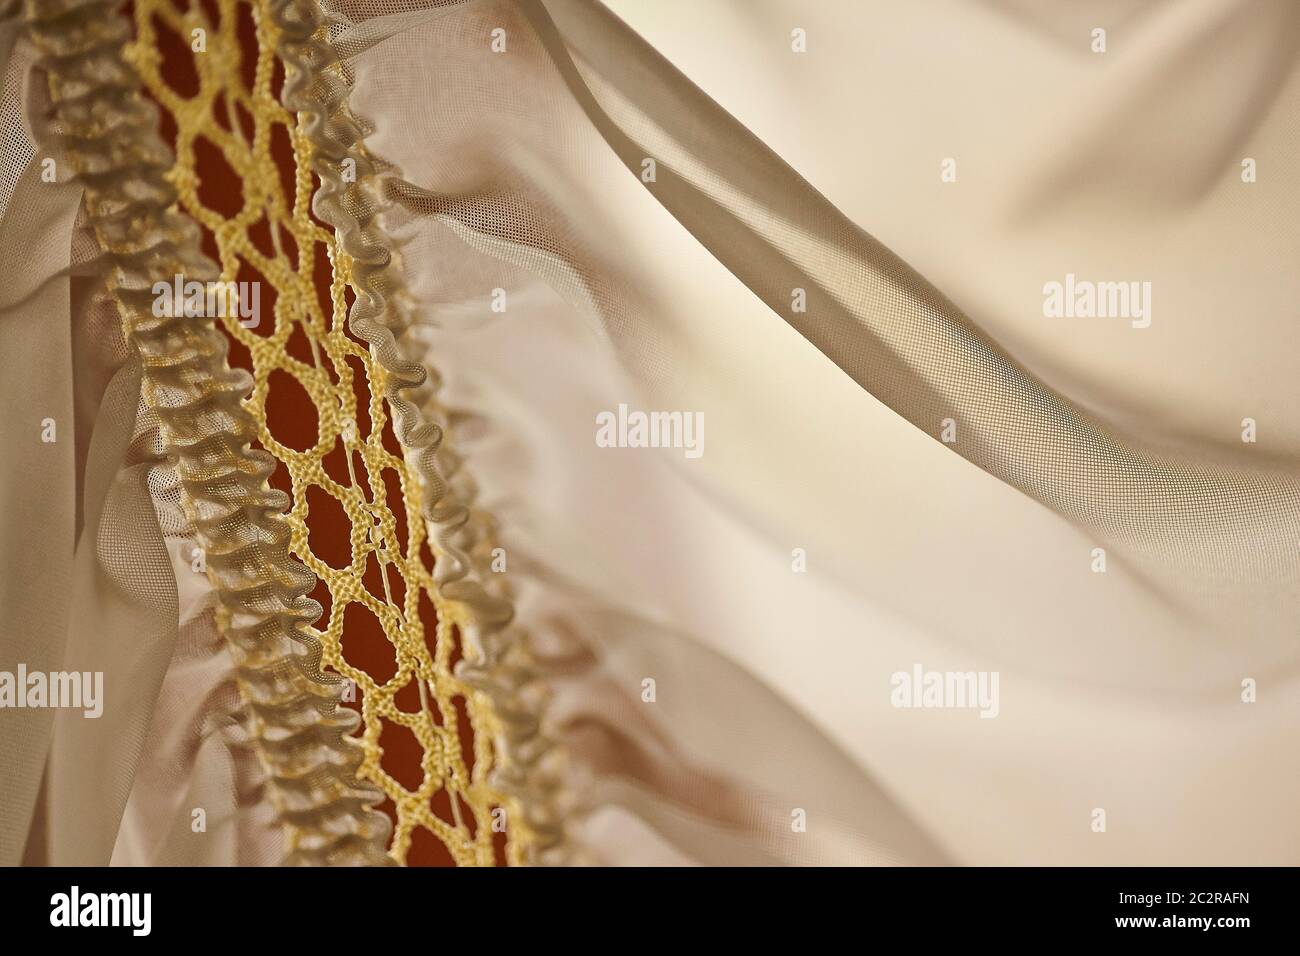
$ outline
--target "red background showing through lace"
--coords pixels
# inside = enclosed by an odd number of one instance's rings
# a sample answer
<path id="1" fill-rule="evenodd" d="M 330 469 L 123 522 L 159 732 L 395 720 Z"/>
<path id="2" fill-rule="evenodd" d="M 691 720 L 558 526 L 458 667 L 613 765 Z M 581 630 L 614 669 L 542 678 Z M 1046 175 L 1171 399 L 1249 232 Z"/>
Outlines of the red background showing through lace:
<path id="1" fill-rule="evenodd" d="M 267 426 L 280 442 L 292 448 L 307 449 L 317 442 L 317 410 L 308 394 L 289 374 L 273 372 L 266 405 Z M 377 618 L 356 603 L 345 610 L 343 653 L 348 661 L 382 684 L 397 671 L 395 651 Z M 194 149 L 199 198 L 203 205 L 230 218 L 243 206 L 242 181 L 215 146 L 199 136 Z M 343 508 L 327 494 L 309 488 L 310 545 L 316 556 L 335 567 L 346 566 L 351 557 L 351 524 Z M 382 768 L 406 788 L 416 790 L 422 778 L 422 748 L 409 729 L 385 721 L 380 739 Z M 155 16 L 163 79 L 174 91 L 187 98 L 198 93 L 199 81 L 189 43 Z M 406 863 L 413 866 L 453 866 L 455 861 L 440 840 L 422 827 L 415 828 Z M 241 48 L 240 72 L 251 89 L 258 50 L 252 7 L 242 2 L 237 7 L 237 31 Z M 271 149 L 286 196 L 292 197 L 295 165 L 290 140 L 282 127 L 272 125 Z M 332 274 L 324 246 L 316 243 L 312 274 L 324 314 L 331 315 L 330 289 Z M 358 412 L 358 435 L 370 434 L 369 396 L 362 364 L 352 361 Z M 241 263 L 237 281 L 261 281 L 261 314 L 274 314 L 275 288 L 247 263 Z M 474 767 L 473 733 L 462 697 L 455 699 L 462 752 L 469 768 Z M 390 505 L 395 504 L 398 541 L 406 541 L 407 528 L 397 477 L 386 469 L 383 473 Z M 423 630 L 432 655 L 438 619 L 431 602 L 422 594 L 419 604 Z M 219 11 L 213 0 L 171 0 L 179 11 L 200 8 L 209 24 L 219 23 Z M 324 460 L 324 468 L 335 479 L 348 484 L 347 467 L 341 443 Z M 314 360 L 305 334 L 296 330 L 288 339 L 287 352 L 310 365 Z M 417 684 L 413 681 L 395 695 L 396 706 L 409 713 L 420 710 Z M 440 788 L 430 801 L 434 814 L 450 823 L 454 819 L 448 791 Z M 384 594 L 378 562 L 371 557 L 362 582 L 372 594 Z M 160 106 L 160 134 L 174 152 L 178 132 L 173 118 Z M 230 365 L 252 371 L 251 353 L 230 337 Z M 250 239 L 264 251 L 272 248 L 269 224 L 265 219 L 249 229 Z M 319 581 L 311 596 L 324 607 L 323 621 L 330 615 L 331 597 L 325 581 Z M 400 459 L 402 453 L 389 420 L 381 430 L 384 447 Z M 269 482 L 292 496 L 288 471 L 281 462 Z M 212 233 L 202 226 L 204 252 L 216 262 L 219 253 Z M 279 98 L 284 76 L 284 65 L 276 58 L 271 92 Z M 497 864 L 504 865 L 506 834 L 493 833 Z M 401 575 L 389 575 L 395 602 L 401 607 L 404 586 Z M 395 806 L 387 797 L 378 807 L 396 822 Z M 256 331 L 270 335 L 275 323 L 263 321 Z M 213 117 L 224 128 L 229 128 L 223 110 Z M 122 7 L 134 19 L 134 3 Z M 360 712 L 360 701 L 344 704 Z M 346 299 L 350 308 L 354 297 L 349 288 Z M 473 827 L 473 814 L 466 814 L 468 826 Z M 423 556 L 432 565 L 426 543 Z"/>

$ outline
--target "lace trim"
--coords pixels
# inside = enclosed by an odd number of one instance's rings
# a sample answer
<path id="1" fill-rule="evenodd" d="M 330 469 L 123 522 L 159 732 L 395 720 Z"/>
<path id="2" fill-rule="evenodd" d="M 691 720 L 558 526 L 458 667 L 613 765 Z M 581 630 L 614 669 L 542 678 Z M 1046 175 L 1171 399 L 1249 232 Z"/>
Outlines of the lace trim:
<path id="1" fill-rule="evenodd" d="M 391 823 L 373 807 L 383 796 L 355 776 L 364 751 L 349 735 L 358 727 L 358 715 L 338 706 L 342 682 L 321 670 L 321 645 L 311 629 L 323 608 L 308 597 L 316 577 L 289 554 L 288 497 L 266 483 L 276 463 L 268 453 L 251 448 L 258 426 L 241 404 L 252 387 L 251 377 L 227 365 L 227 340 L 210 318 L 153 315 L 153 284 L 180 275 L 206 282 L 218 278 L 215 266 L 200 253 L 198 228 L 176 209 L 176 193 L 163 177 L 173 160 L 156 131 L 157 111 L 142 98 L 138 76 L 121 56 L 130 31 L 114 0 L 27 0 L 24 21 L 49 77 L 53 118 L 84 191 L 88 216 L 106 256 L 108 290 L 118 306 L 127 339 L 142 357 L 144 397 L 161 421 L 164 444 L 182 482 L 185 505 L 206 555 L 207 570 L 220 601 L 219 622 L 230 649 L 252 743 L 268 778 L 268 797 L 285 833 L 287 864 L 386 864 Z"/>
<path id="2" fill-rule="evenodd" d="M 563 754 L 545 731 L 544 708 L 537 703 L 540 675 L 523 633 L 511 626 L 515 611 L 509 598 L 484 586 L 489 576 L 482 557 L 491 551 L 486 528 L 470 509 L 470 502 L 451 487 L 441 427 L 425 415 L 437 386 L 437 372 L 407 358 L 397 338 L 409 324 L 403 281 L 391 243 L 380 224 L 384 178 L 389 175 L 364 148 L 365 132 L 348 108 L 350 89 L 340 58 L 328 40 L 326 16 L 309 0 L 271 0 L 272 17 L 282 33 L 279 53 L 288 67 L 282 98 L 287 107 L 302 114 L 303 128 L 314 146 L 313 170 L 322 183 L 313 198 L 313 213 L 337 231 L 339 244 L 354 261 L 352 276 L 359 293 L 348 320 L 351 331 L 366 343 L 387 374 L 383 389 L 394 416 L 394 432 L 424 488 L 422 510 L 435 549 L 434 582 L 457 616 L 456 623 L 480 654 L 457 665 L 457 676 L 491 700 L 500 762 L 492 783 L 512 800 L 522 817 L 525 857 L 536 863 L 564 863 L 572 856 L 563 822 L 572 797 L 562 779 Z M 344 177 L 345 159 L 354 176 Z"/>

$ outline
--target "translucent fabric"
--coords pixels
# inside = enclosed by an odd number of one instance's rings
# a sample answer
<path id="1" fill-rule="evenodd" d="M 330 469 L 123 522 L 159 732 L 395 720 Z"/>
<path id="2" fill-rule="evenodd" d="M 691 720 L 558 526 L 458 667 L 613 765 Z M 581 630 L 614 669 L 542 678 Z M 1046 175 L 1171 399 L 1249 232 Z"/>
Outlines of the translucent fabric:
<path id="1" fill-rule="evenodd" d="M 602 861 L 1085 863 L 1287 862 L 1295 775 L 1294 629 L 1299 508 L 1292 349 L 1296 238 L 1294 223 L 1295 10 L 1285 4 L 1173 4 L 1113 27 L 1107 59 L 1089 51 L 1089 24 L 1060 8 L 1043 24 L 1002 5 L 679 5 L 546 3 L 331 4 L 331 37 L 352 82 L 349 102 L 383 171 L 375 181 L 412 309 L 402 349 L 438 370 L 443 387 L 424 413 L 449 426 L 445 445 L 507 556 L 519 627 L 537 653 L 549 727 L 569 761 L 563 786 L 582 808 L 569 816 L 568 839 Z M 927 670 L 1000 673 L 1003 704 L 996 720 L 892 707 L 890 677 L 921 662 Z M 706 453 L 600 448 L 593 439 L 598 414 L 620 406 L 703 411 Z M 1151 281 L 1152 321 L 1046 318 L 1044 285 L 1067 277 Z M 1215 110 L 1195 106 L 1205 69 L 1214 74 Z M 1245 184 L 1239 159 L 1254 156 L 1273 173 Z M 1268 705 L 1242 703 L 1245 679 L 1270 688 Z M 1111 820 L 1104 837 L 1089 825 L 1099 807 Z M 1245 418 L 1259 422 L 1259 441 L 1242 441 Z M 805 30 L 807 54 L 791 50 L 793 29 Z"/>
<path id="2" fill-rule="evenodd" d="M 241 740 L 229 654 L 212 627 L 210 590 L 190 571 L 192 536 L 159 444 L 156 418 L 142 402 L 140 360 L 125 345 L 116 308 L 102 296 L 103 254 L 81 211 L 82 189 L 73 183 L 57 130 L 46 126 L 50 106 L 38 55 L 12 19 L 0 25 L 8 55 L 3 98 L 5 172 L 0 257 L 9 271 L 0 298 L 6 463 L 0 475 L 4 512 L 0 565 L 0 670 L 102 672 L 104 689 L 96 719 L 85 719 L 79 710 L 6 709 L 0 740 L 0 863 L 58 865 L 269 862 L 279 858 L 281 834 L 268 830 L 258 795 L 260 774 Z M 212 813 L 202 838 L 191 830 L 195 806 Z"/>
<path id="3" fill-rule="evenodd" d="M 405 520 L 424 524 L 440 625 L 465 643 L 453 680 L 477 706 L 482 797 L 508 805 L 517 861 L 562 864 L 1295 864 L 1300 843 L 1295 623 L 1300 613 L 1300 420 L 1296 414 L 1300 167 L 1300 9 L 1285 0 L 1075 4 L 571 0 L 258 0 L 258 35 L 284 62 L 283 106 L 297 116 L 294 159 L 316 223 L 333 233 L 331 286 L 402 455 Z M 103 670 L 111 692 L 103 721 L 33 710 L 0 713 L 0 863 L 22 862 L 346 863 L 404 859 L 413 809 L 397 811 L 397 840 L 373 809 L 383 788 L 378 737 L 336 706 L 346 622 L 315 631 L 310 511 L 270 487 L 266 389 L 230 365 L 220 326 L 149 315 L 145 293 L 154 272 L 216 273 L 176 200 L 152 114 L 129 107 L 101 150 L 80 83 L 114 103 L 136 95 L 126 60 L 60 56 L 94 44 L 103 2 L 69 3 L 83 19 L 33 9 L 3 25 L 0 263 L 28 262 L 0 290 L 5 526 L 0 548 L 0 668 Z M 984 707 L 899 701 L 899 679 L 929 673 L 996 677 Z M 692 439 L 639 448 L 622 422 L 641 411 L 697 423 Z M 221 838 L 197 841 L 188 822 L 201 805 Z M 40 51 L 51 68 L 58 129 L 34 122 L 50 109 Z M 59 157 L 57 183 L 40 180 L 45 155 Z M 342 438 L 347 408 L 319 419 Z M 363 688 L 395 700 L 398 677 Z M 193 574 L 196 547 L 219 559 Z"/>

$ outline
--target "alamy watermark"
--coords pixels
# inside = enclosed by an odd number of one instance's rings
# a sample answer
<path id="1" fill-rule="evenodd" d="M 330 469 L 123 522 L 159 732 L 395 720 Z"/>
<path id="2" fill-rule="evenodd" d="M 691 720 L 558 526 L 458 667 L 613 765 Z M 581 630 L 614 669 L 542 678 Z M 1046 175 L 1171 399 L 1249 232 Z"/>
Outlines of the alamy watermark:
<path id="1" fill-rule="evenodd" d="M 602 411 L 597 414 L 595 441 L 599 448 L 682 448 L 687 459 L 699 459 L 704 451 L 704 414 L 700 411 L 650 411 L 630 410 L 628 405 L 620 403 L 616 412 Z"/>
<path id="2" fill-rule="evenodd" d="M 152 288 L 154 299 L 152 310 L 154 316 L 228 318 L 237 318 L 243 328 L 256 328 L 260 322 L 260 283 L 256 281 L 210 281 L 186 280 L 178 273 L 171 282 L 159 281 Z"/>
<path id="3" fill-rule="evenodd" d="M 1043 286 L 1043 316 L 1051 318 L 1116 318 L 1129 319 L 1132 328 L 1145 329 L 1152 324 L 1152 283 L 1148 281 L 1103 281 L 1077 280 L 1073 273 L 1067 273 L 1064 283 L 1051 280 Z"/>
<path id="4" fill-rule="evenodd" d="M 951 709 L 978 709 L 980 719 L 996 718 L 1000 712 L 999 691 L 1000 672 L 984 672 L 927 671 L 918 662 L 910 672 L 900 671 L 891 675 L 891 704 L 896 708 Z"/>
<path id="5" fill-rule="evenodd" d="M 151 931 L 151 892 L 98 893 L 83 892 L 74 884 L 67 893 L 57 893 L 51 896 L 50 925 L 54 927 L 131 927 L 133 936 L 148 936 Z"/>
<path id="6" fill-rule="evenodd" d="M 102 715 L 104 702 L 103 695 L 104 672 L 29 672 L 25 664 L 19 664 L 16 672 L 0 671 L 0 708 L 50 708 L 82 709 L 84 718 L 97 719 Z"/>

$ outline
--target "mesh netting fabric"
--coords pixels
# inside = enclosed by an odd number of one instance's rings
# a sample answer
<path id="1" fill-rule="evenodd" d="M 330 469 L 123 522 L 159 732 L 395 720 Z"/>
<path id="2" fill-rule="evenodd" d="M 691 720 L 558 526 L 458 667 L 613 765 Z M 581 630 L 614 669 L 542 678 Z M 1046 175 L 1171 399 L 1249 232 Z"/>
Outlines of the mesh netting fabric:
<path id="1" fill-rule="evenodd" d="M 111 259 L 110 286 L 131 342 L 145 358 L 145 399 L 161 419 L 168 452 L 177 458 L 186 507 L 222 604 L 221 623 L 236 659 L 239 685 L 293 862 L 405 862 L 417 831 L 435 837 L 456 864 L 495 864 L 502 851 L 506 799 L 487 782 L 495 766 L 492 713 L 484 696 L 455 677 L 461 615 L 434 583 L 436 561 L 422 516 L 424 489 L 393 438 L 385 392 L 389 371 L 347 325 L 355 261 L 311 212 L 313 143 L 278 99 L 280 32 L 265 3 L 224 2 L 187 8 L 145 0 L 134 5 L 135 39 L 109 2 L 38 5 L 28 10 L 29 27 L 49 67 L 56 114 L 83 185 L 92 222 Z M 244 325 L 239 314 L 204 317 L 157 313 L 154 283 L 174 278 L 260 283 L 261 321 Z M 372 616 L 393 660 L 392 672 L 350 660 L 346 637 L 360 613 Z M 300 388 L 317 423 L 313 434 L 295 447 L 302 421 L 273 429 L 279 392 Z M 344 554 L 325 550 L 312 509 L 337 508 L 346 518 Z M 384 759 L 384 748 L 404 732 L 418 743 L 418 781 L 408 767 Z M 200 158 L 232 170 L 238 196 L 199 173 Z M 189 88 L 164 61 L 178 49 L 191 59 Z M 525 843 L 522 827 L 512 827 L 505 855 L 519 862 Z M 369 806 L 387 796 L 396 825 L 391 830 Z M 158 137 L 158 116 L 175 141 L 175 164 Z M 225 356 L 246 354 L 249 371 L 231 370 Z M 320 630 L 312 626 L 323 610 L 312 593 L 329 602 L 330 613 Z M 337 705 L 357 700 L 360 722 Z M 161 113 L 143 103 L 141 88 L 161 107 Z M 215 265 L 199 252 L 203 243 L 215 254 Z"/>

